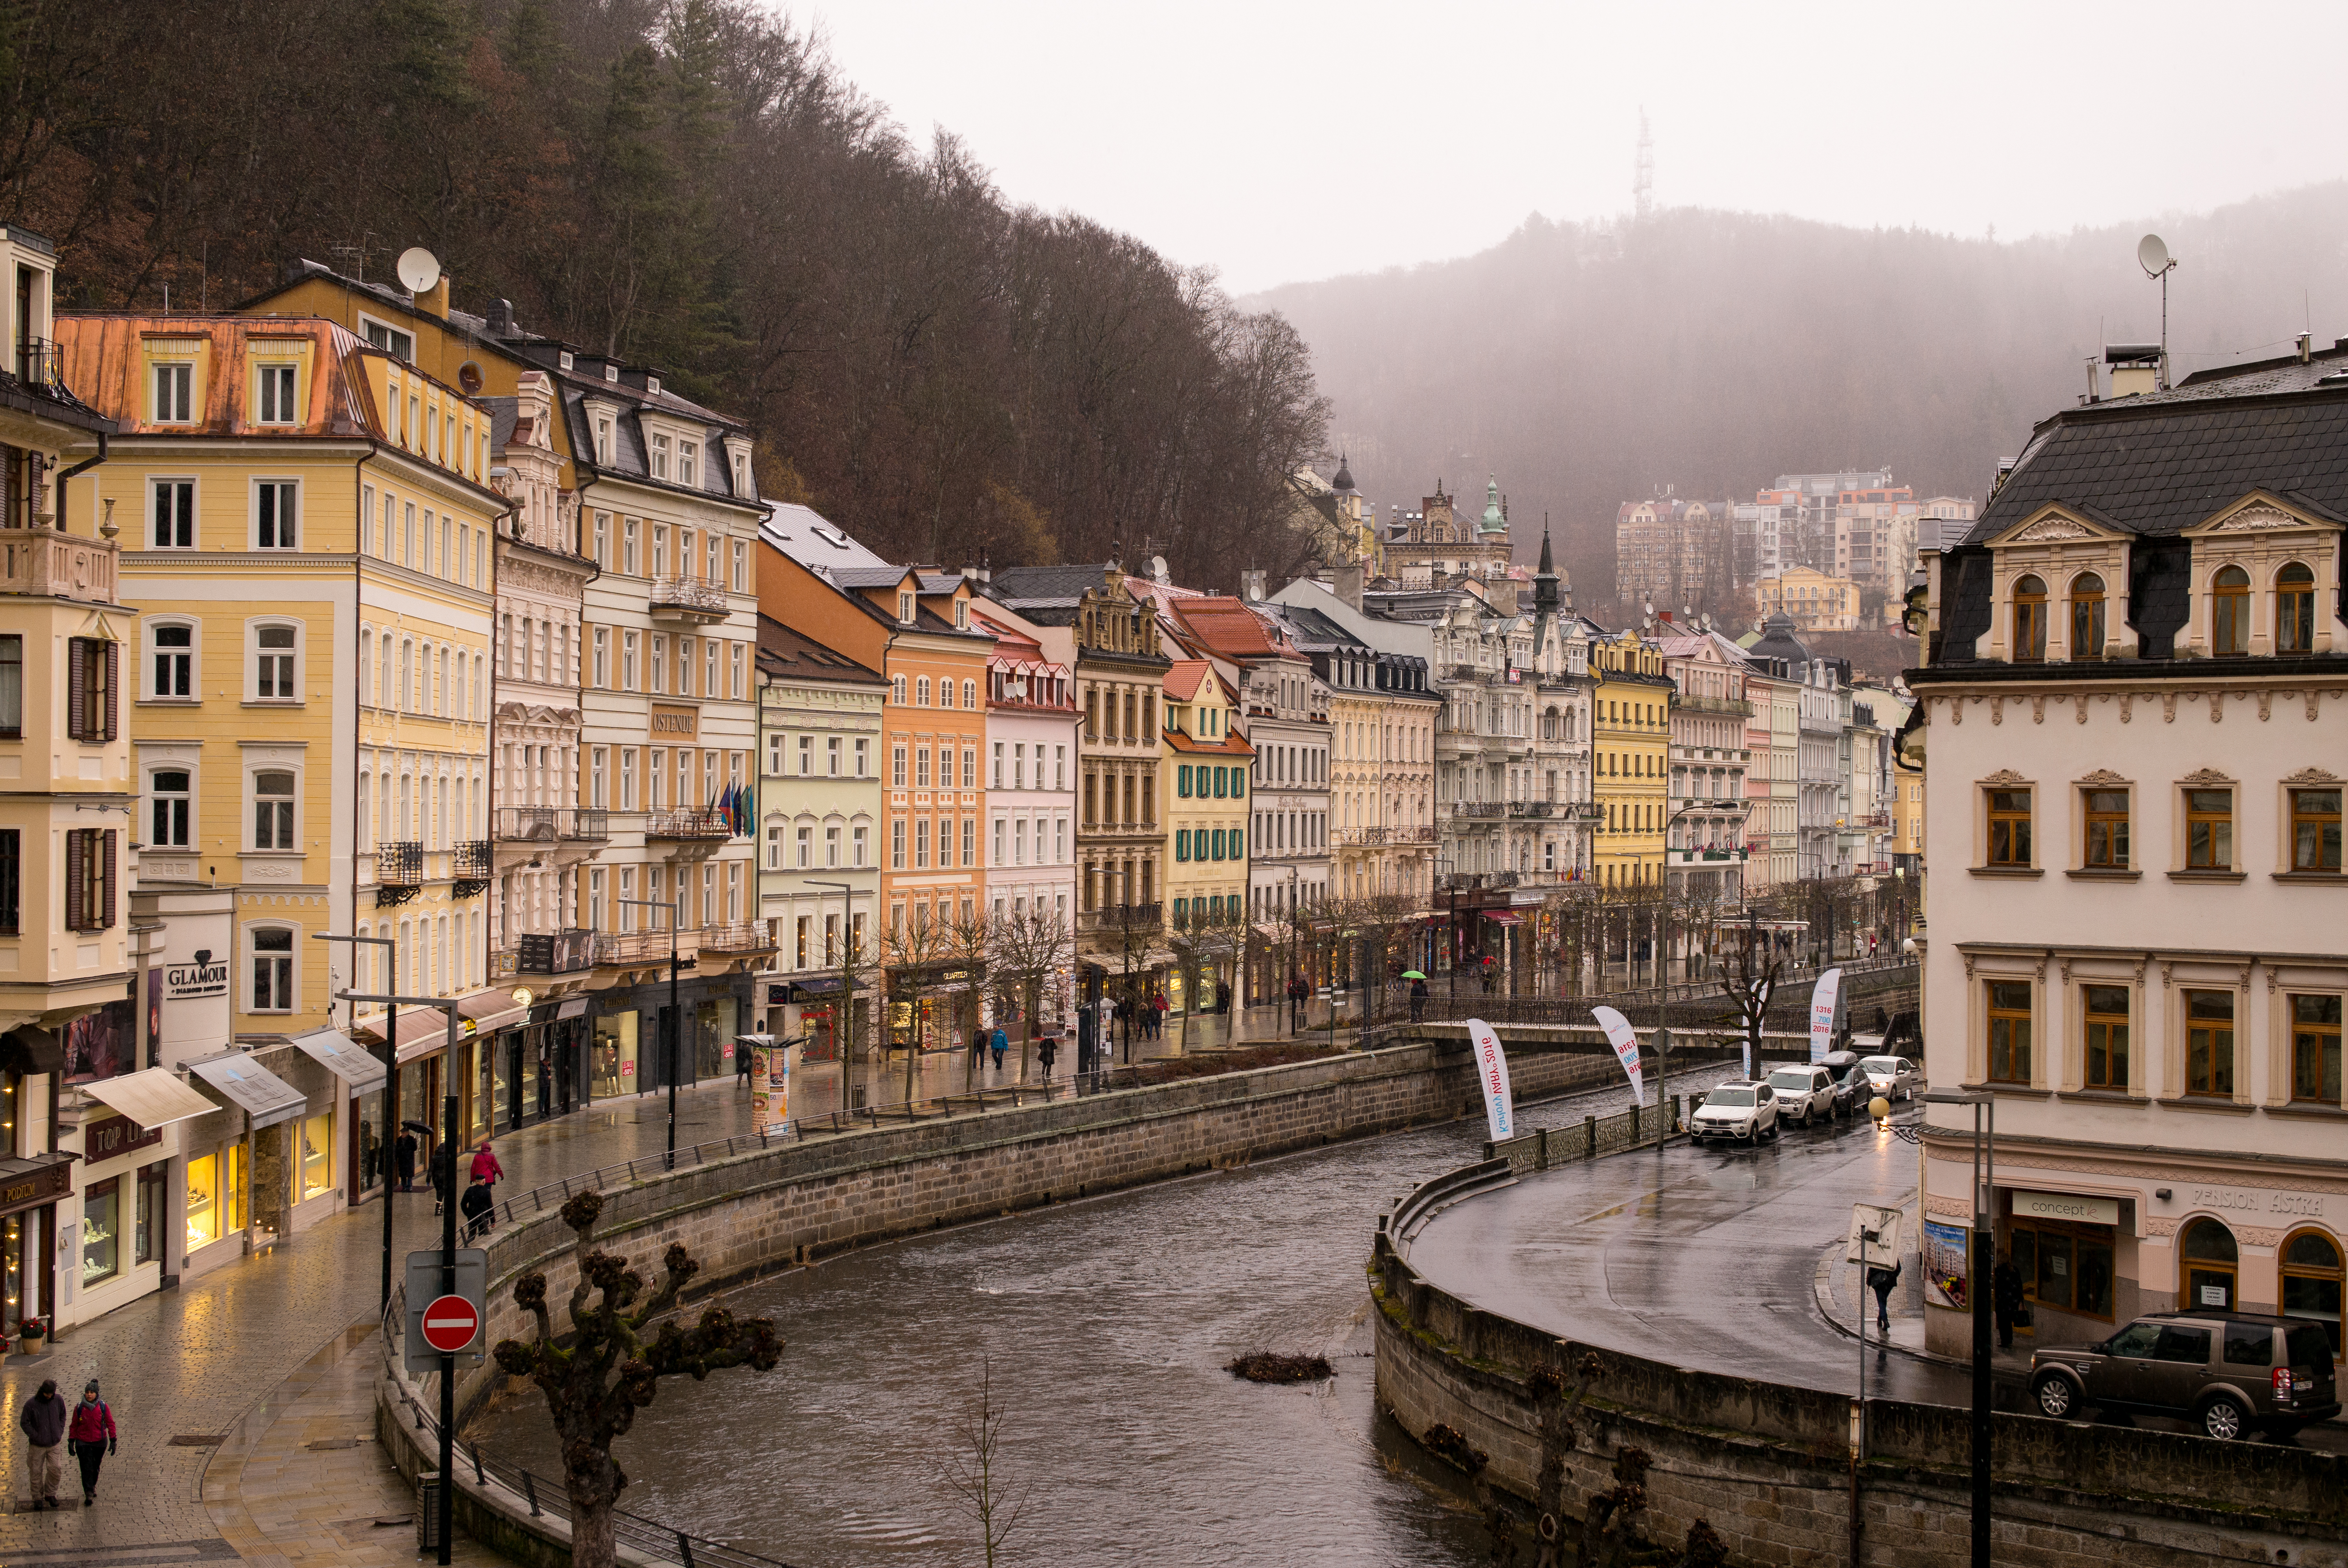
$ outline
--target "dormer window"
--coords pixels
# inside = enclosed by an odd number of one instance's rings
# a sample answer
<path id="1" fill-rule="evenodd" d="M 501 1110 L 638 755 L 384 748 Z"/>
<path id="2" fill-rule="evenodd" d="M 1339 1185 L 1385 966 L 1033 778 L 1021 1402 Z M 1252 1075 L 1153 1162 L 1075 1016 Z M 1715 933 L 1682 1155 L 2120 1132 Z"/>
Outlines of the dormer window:
<path id="1" fill-rule="evenodd" d="M 297 420 L 295 402 L 296 366 L 290 363 L 260 365 L 256 371 L 256 421 L 267 425 L 292 425 Z"/>
<path id="2" fill-rule="evenodd" d="M 648 374 L 646 380 L 647 394 L 657 396 L 662 391 L 662 384 L 660 378 L 656 375 Z"/>
<path id="3" fill-rule="evenodd" d="M 598 417 L 595 426 L 594 443 L 596 461 L 601 465 L 609 466 L 613 463 L 613 421 L 608 417 Z"/>
<path id="4" fill-rule="evenodd" d="M 747 498 L 751 494 L 749 477 L 749 456 L 747 452 L 736 451 L 732 454 L 732 485 L 733 492 L 736 497 Z"/>
<path id="5" fill-rule="evenodd" d="M 151 422 L 159 424 L 192 424 L 192 387 L 193 364 L 160 364 L 154 367 L 154 394 Z"/>
<path id="6" fill-rule="evenodd" d="M 2282 567 L 2276 577 L 2276 651 L 2280 654 L 2307 654 L 2313 651 L 2314 616 L 2314 578 L 2310 567 L 2294 561 Z"/>
<path id="7" fill-rule="evenodd" d="M 2217 572 L 2212 587 L 2212 654 L 2219 657 L 2241 656 L 2248 654 L 2250 631 L 2250 600 L 2249 574 L 2239 566 L 2228 566 Z"/>
<path id="8" fill-rule="evenodd" d="M 562 350 L 558 352 L 558 364 L 560 371 L 570 372 L 575 370 L 575 355 L 572 351 Z"/>
<path id="9" fill-rule="evenodd" d="M 2071 586 L 2069 654 L 2073 660 L 2097 660 L 2103 657 L 2105 642 L 2105 586 L 2101 576 L 2086 572 L 2075 579 Z"/>
<path id="10" fill-rule="evenodd" d="M 2015 582 L 2013 608 L 2013 661 L 2018 662 L 2040 662 L 2045 659 L 2047 597 L 2044 580 L 2034 574 L 2025 574 Z"/>
<path id="11" fill-rule="evenodd" d="M 652 477 L 664 480 L 669 478 L 670 438 L 664 434 L 654 434 L 650 437 L 649 451 L 649 471 Z"/>
<path id="12" fill-rule="evenodd" d="M 697 487 L 697 444 L 690 442 L 680 442 L 677 450 L 677 479 L 680 484 L 689 487 Z"/>
<path id="13" fill-rule="evenodd" d="M 603 379 L 606 383 L 617 384 L 619 380 L 619 367 L 616 363 L 607 361 L 602 367 Z"/>
<path id="14" fill-rule="evenodd" d="M 953 623 L 957 630 L 967 630 L 969 626 L 968 602 L 962 600 L 956 600 L 953 606 Z"/>
<path id="15" fill-rule="evenodd" d="M 916 597 L 912 592 L 901 591 L 898 597 L 898 619 L 902 623 L 910 624 L 915 620 L 916 605 Z"/>

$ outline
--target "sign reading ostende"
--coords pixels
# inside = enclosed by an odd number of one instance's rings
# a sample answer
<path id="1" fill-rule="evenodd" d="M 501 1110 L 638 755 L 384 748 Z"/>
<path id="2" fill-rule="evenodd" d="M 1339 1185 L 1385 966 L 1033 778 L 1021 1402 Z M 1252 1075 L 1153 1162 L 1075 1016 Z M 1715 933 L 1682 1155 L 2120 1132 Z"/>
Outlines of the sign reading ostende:
<path id="1" fill-rule="evenodd" d="M 685 740 L 695 739 L 697 734 L 697 710 L 685 707 L 654 705 L 650 713 L 650 732 L 654 736 Z"/>

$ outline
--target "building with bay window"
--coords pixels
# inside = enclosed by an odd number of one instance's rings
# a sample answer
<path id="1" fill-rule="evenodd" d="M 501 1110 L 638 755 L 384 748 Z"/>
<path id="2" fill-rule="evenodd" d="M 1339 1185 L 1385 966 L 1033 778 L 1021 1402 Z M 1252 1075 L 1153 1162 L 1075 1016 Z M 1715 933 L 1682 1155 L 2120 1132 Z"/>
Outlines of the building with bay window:
<path id="1" fill-rule="evenodd" d="M 1928 663 L 1910 674 L 1932 769 L 1922 852 L 1934 869 L 1923 982 L 1925 1059 L 1933 1084 L 1978 1090 L 1997 1105 L 1993 1245 L 2022 1268 L 2041 1343 L 2091 1339 L 2137 1313 L 2187 1306 L 2249 1309 L 2320 1324 L 2340 1354 L 2348 1205 L 2341 1049 L 2348 962 L 2336 938 L 2348 900 L 2340 845 L 2348 747 L 2348 626 L 2341 596 L 2348 480 L 2333 459 L 2348 432 L 2348 342 L 2329 352 L 2197 374 L 2178 387 L 2066 408 L 2043 423 L 1960 545 L 1931 554 Z M 1923 1172 L 1928 1255 L 1960 1258 L 1970 1217 L 1971 1117 L 1963 1109 L 1929 1109 Z M 1960 1313 L 1930 1313 L 1930 1343 L 1960 1349 L 1968 1327 Z"/>

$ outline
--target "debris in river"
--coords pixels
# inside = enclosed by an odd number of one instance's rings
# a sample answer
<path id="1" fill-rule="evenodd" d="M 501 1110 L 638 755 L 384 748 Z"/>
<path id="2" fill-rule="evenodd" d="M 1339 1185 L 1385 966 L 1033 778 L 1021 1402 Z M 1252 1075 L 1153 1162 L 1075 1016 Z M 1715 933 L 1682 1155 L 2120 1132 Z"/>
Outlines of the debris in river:
<path id="1" fill-rule="evenodd" d="M 1259 1350 L 1235 1358 L 1227 1364 L 1227 1369 L 1240 1378 L 1260 1383 L 1292 1384 L 1331 1378 L 1335 1374 L 1324 1356 L 1287 1355 Z"/>
<path id="2" fill-rule="evenodd" d="M 1456 1429 L 1446 1424 L 1437 1423 L 1426 1430 L 1421 1440 L 1423 1447 L 1428 1451 L 1456 1465 L 1472 1476 L 1488 1464 L 1489 1455 L 1484 1450 L 1473 1448 L 1464 1435 Z"/>

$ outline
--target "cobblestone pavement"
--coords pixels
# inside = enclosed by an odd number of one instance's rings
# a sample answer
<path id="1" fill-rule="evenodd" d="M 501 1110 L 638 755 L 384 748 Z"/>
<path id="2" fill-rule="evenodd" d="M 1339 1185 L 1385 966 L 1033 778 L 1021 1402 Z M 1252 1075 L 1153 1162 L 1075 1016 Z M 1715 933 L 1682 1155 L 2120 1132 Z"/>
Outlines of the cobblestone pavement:
<path id="1" fill-rule="evenodd" d="M 311 1386 L 297 1375 L 318 1348 L 373 1325 L 380 1296 L 381 1212 L 370 1204 L 326 1221 L 273 1248 L 69 1330 L 43 1357 L 8 1357 L 0 1370 L 7 1419 L 0 1427 L 0 1462 L 8 1480 L 9 1512 L 0 1514 L 0 1563 L 10 1568 L 162 1568 L 234 1556 L 198 1491 L 213 1444 L 171 1446 L 175 1436 L 254 1444 Z M 15 1416 L 44 1378 L 55 1378 L 70 1399 L 95 1375 L 121 1430 L 120 1453 L 106 1461 L 97 1507 L 27 1512 L 24 1441 Z M 666 1136 L 665 1095 L 613 1102 L 496 1141 L 510 1192 L 663 1149 Z M 729 1079 L 679 1093 L 680 1146 L 748 1130 L 748 1096 Z M 427 1191 L 397 1196 L 395 1255 L 438 1244 L 439 1228 Z M 70 1459 L 64 1496 L 78 1492 Z"/>

